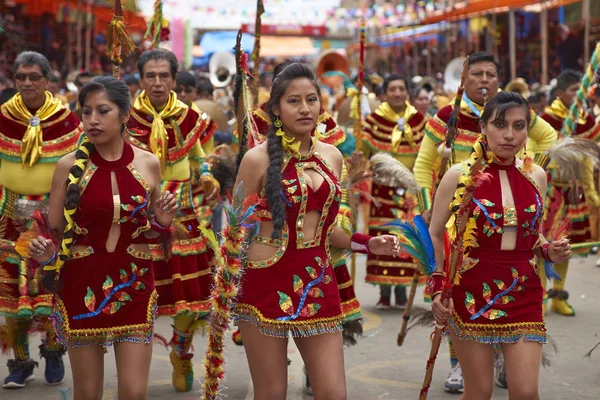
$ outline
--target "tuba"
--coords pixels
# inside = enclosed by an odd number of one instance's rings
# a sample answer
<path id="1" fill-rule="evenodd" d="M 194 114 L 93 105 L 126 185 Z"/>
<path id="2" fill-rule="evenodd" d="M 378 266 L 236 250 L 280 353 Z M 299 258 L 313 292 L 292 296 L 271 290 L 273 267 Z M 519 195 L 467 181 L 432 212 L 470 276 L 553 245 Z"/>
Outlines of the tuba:
<path id="1" fill-rule="evenodd" d="M 526 81 L 522 78 L 516 78 L 508 83 L 505 87 L 504 90 L 508 92 L 514 92 L 519 94 L 525 98 L 526 100 L 530 95 L 530 93 L 528 85 Z"/>
<path id="2" fill-rule="evenodd" d="M 319 58 L 316 67 L 316 73 L 318 78 L 322 83 L 331 88 L 336 88 L 343 84 L 343 78 L 338 76 L 328 77 L 324 77 L 325 73 L 333 71 L 337 71 L 341 72 L 347 76 L 350 74 L 350 65 L 348 59 L 343 55 L 335 50 L 326 50 Z"/>
<path id="3" fill-rule="evenodd" d="M 214 53 L 209 60 L 209 78 L 212 84 L 216 88 L 222 88 L 228 86 L 231 82 L 236 71 L 236 62 L 235 55 L 228 51 Z"/>
<path id="4" fill-rule="evenodd" d="M 465 57 L 458 57 L 450 61 L 444 72 L 445 90 L 450 93 L 455 93 L 460 85 L 463 66 L 465 61 Z"/>

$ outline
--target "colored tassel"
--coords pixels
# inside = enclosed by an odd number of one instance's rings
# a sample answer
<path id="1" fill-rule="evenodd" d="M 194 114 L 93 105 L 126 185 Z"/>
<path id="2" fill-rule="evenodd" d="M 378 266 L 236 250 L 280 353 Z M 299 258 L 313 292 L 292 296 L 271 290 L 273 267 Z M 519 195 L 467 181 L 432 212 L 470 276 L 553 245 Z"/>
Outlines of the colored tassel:
<path id="1" fill-rule="evenodd" d="M 238 328 L 233 334 L 232 337 L 233 342 L 238 346 L 243 346 L 242 335 Z"/>
<path id="2" fill-rule="evenodd" d="M 120 79 L 120 66 L 123 61 L 121 55 L 126 56 L 134 52 L 136 46 L 128 33 L 124 24 L 123 16 L 123 12 L 121 4 L 121 0 L 115 0 L 115 8 L 113 18 L 109 24 L 107 39 L 107 54 L 110 56 L 113 63 L 113 77 Z"/>
<path id="3" fill-rule="evenodd" d="M 151 48 L 154 49 L 158 48 L 162 40 L 163 41 L 168 41 L 170 33 L 168 26 L 168 21 L 163 18 L 163 4 L 162 0 L 156 0 L 154 4 L 154 11 L 152 16 L 148 24 L 144 37 L 151 41 Z"/>

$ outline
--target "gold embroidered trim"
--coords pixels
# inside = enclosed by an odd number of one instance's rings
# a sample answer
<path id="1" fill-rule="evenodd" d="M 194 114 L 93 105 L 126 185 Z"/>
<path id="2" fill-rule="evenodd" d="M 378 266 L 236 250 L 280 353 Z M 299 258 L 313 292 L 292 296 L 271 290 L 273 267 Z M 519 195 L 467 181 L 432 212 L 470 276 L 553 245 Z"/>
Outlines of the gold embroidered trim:
<path id="1" fill-rule="evenodd" d="M 279 248 L 270 258 L 262 260 L 246 260 L 245 264 L 247 268 L 257 269 L 261 269 L 270 267 L 278 261 L 284 254 L 287 248 L 289 239 L 289 228 L 287 223 L 285 223 L 282 232 L 281 246 Z"/>
<path id="2" fill-rule="evenodd" d="M 135 258 L 143 260 L 153 260 L 151 252 L 147 251 L 144 251 L 136 250 L 134 246 L 128 246 L 127 251 L 128 254 Z"/>
<path id="3" fill-rule="evenodd" d="M 92 247 L 88 246 L 87 247 L 80 249 L 82 250 L 73 251 L 71 254 L 70 259 L 79 259 L 84 258 L 93 254 L 94 254 L 94 251 Z"/>
<path id="4" fill-rule="evenodd" d="M 144 178 L 137 170 L 134 166 L 134 165 L 130 163 L 127 166 L 128 169 L 133 176 L 141 185 L 145 190 L 148 194 L 149 193 L 151 192 L 151 188 L 150 186 Z"/>
<path id="5" fill-rule="evenodd" d="M 338 285 L 338 289 L 341 290 L 346 289 L 353 286 L 353 283 L 351 279 L 349 281 L 342 284 Z"/>
<path id="6" fill-rule="evenodd" d="M 202 276 L 205 276 L 211 273 L 211 268 L 209 267 L 204 270 L 189 274 L 183 275 L 179 273 L 173 274 L 172 278 L 161 280 L 155 281 L 155 285 L 156 287 L 165 285 L 172 284 L 174 280 L 186 281 L 189 280 L 198 278 Z"/>

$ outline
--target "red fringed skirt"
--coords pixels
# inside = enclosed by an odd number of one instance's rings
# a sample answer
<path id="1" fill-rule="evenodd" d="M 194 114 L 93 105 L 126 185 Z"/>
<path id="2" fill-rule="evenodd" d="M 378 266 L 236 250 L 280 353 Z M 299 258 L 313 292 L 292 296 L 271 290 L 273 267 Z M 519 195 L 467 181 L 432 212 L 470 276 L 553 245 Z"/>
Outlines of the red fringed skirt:
<path id="1" fill-rule="evenodd" d="M 546 330 L 542 310 L 543 292 L 538 269 L 532 251 L 507 251 L 477 248 L 471 251 L 470 258 L 466 259 L 456 278 L 452 293 L 455 312 L 449 321 L 452 328 L 459 338 L 473 340 L 483 343 L 516 343 L 522 338 L 526 341 L 546 342 Z"/>
<path id="2" fill-rule="evenodd" d="M 77 346 L 96 345 L 109 346 L 116 342 L 149 343 L 152 339 L 157 297 L 154 287 L 154 272 L 150 253 L 137 251 L 130 247 L 125 253 L 109 253 L 94 250 L 90 247 L 74 253 L 61 272 L 62 288 L 56 296 L 55 309 L 52 317 L 59 342 L 71 347 Z"/>

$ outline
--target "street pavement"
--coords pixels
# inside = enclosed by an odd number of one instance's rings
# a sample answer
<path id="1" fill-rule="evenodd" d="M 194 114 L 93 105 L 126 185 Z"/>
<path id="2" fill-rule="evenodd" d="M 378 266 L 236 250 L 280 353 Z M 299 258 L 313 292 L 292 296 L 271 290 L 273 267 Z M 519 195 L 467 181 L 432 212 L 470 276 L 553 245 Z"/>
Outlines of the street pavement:
<path id="1" fill-rule="evenodd" d="M 410 331 L 404 345 L 397 348 L 396 339 L 400 324 L 402 312 L 398 310 L 380 311 L 373 308 L 379 296 L 377 288 L 364 283 L 365 256 L 358 256 L 356 291 L 363 307 L 365 336 L 357 345 L 345 351 L 348 394 L 348 400 L 386 400 L 417 399 L 429 350 L 429 328 L 416 328 Z M 548 331 L 559 347 L 558 354 L 552 358 L 552 366 L 542 369 L 540 379 L 540 399 L 545 400 L 600 400 L 600 348 L 589 358 L 583 357 L 600 339 L 600 268 L 595 266 L 596 256 L 571 261 L 567 285 L 571 297 L 570 301 L 577 312 L 576 317 L 564 317 L 549 312 L 547 316 Z M 202 363 L 206 340 L 199 335 L 195 340 L 194 370 L 197 377 L 193 392 L 187 393 L 176 393 L 170 384 L 171 372 L 167 349 L 155 346 L 151 369 L 149 399 L 191 400 L 200 398 L 196 392 L 200 387 L 199 379 L 203 371 Z M 223 399 L 244 400 L 253 398 L 252 386 L 243 348 L 235 346 L 228 336 L 226 343 L 226 375 L 223 393 Z M 0 389 L 0 400 L 20 400 L 24 399 L 51 400 L 59 399 L 59 391 L 69 390 L 72 386 L 69 366 L 67 361 L 67 378 L 61 387 L 47 387 L 43 380 L 43 359 L 34 379 L 25 389 L 11 390 Z M 443 383 L 449 371 L 447 343 L 443 343 L 440 351 L 429 396 L 431 400 L 459 400 L 460 396 L 443 393 Z M 303 375 L 301 358 L 294 344 L 290 342 L 289 357 L 292 361 L 289 370 L 288 400 L 313 399 L 303 393 Z M 110 349 L 105 359 L 105 400 L 117 399 L 116 371 L 113 353 Z M 170 320 L 162 318 L 157 321 L 156 331 L 166 337 L 171 337 Z M 508 391 L 495 387 L 493 400 L 508 399 Z M 0 377 L 6 377 L 6 356 L 0 357 Z M 31 344 L 32 354 L 37 358 L 38 337 L 34 337 Z M 421 310 L 427 307 L 419 294 L 415 306 Z"/>

